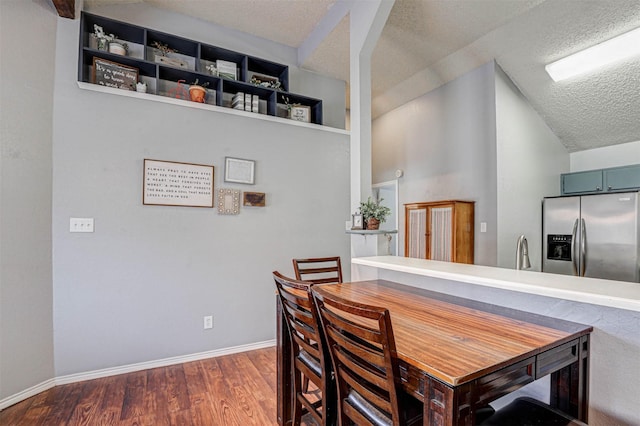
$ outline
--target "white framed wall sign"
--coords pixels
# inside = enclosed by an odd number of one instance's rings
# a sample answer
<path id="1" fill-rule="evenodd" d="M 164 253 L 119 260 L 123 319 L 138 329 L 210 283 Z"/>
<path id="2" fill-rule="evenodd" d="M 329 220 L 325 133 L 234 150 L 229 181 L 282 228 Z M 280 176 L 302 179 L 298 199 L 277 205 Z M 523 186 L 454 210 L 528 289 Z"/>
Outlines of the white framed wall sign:
<path id="1" fill-rule="evenodd" d="M 214 180 L 214 166 L 178 162 L 144 159 L 143 188 L 143 205 L 156 205 L 213 208 L 214 202 L 213 184 Z"/>
<path id="2" fill-rule="evenodd" d="M 247 184 L 255 184 L 255 161 L 251 160 L 229 157 L 225 157 L 225 170 L 224 181 L 227 182 Z"/>

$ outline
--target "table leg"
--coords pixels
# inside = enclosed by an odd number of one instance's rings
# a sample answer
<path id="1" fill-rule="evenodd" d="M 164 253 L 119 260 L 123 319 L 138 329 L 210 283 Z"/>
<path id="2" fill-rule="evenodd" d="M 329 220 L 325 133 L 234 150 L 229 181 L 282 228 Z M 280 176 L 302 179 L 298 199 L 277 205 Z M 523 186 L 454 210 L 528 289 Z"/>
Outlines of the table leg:
<path id="1" fill-rule="evenodd" d="M 582 336 L 578 345 L 578 357 L 577 361 L 551 374 L 550 405 L 561 410 L 574 417 L 584 422 L 588 421 L 588 394 L 589 372 L 589 336 Z"/>
<path id="2" fill-rule="evenodd" d="M 281 302 L 277 296 L 276 299 L 277 333 L 276 337 L 277 349 L 277 413 L 278 425 L 283 426 L 290 425 L 292 421 L 292 405 L 291 360 L 291 339 L 283 313 Z"/>

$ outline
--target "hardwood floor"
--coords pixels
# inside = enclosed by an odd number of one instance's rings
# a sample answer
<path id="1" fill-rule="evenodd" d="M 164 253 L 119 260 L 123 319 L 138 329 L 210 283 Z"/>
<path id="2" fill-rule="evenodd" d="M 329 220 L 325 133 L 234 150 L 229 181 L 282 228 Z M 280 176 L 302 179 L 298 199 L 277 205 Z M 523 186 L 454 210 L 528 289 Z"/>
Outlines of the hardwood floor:
<path id="1" fill-rule="evenodd" d="M 192 426 L 276 425 L 276 351 L 274 347 L 220 357 L 65 385 L 58 386 L 5 409 L 0 414 L 0 426 L 114 425 L 162 426 L 167 425 Z M 307 425 L 314 425 L 310 417 Z"/>

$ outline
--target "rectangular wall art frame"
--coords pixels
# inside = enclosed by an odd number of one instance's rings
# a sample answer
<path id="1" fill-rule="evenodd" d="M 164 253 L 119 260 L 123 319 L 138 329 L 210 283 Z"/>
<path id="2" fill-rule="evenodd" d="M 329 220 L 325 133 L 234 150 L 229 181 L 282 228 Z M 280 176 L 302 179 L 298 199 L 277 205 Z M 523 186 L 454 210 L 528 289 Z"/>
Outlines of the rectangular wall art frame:
<path id="1" fill-rule="evenodd" d="M 225 170 L 224 181 L 227 182 L 247 184 L 254 184 L 255 180 L 255 161 L 251 160 L 229 157 L 225 157 Z"/>
<path id="2" fill-rule="evenodd" d="M 143 205 L 154 205 L 213 208 L 214 200 L 214 166 L 158 160 L 144 159 L 143 188 Z"/>

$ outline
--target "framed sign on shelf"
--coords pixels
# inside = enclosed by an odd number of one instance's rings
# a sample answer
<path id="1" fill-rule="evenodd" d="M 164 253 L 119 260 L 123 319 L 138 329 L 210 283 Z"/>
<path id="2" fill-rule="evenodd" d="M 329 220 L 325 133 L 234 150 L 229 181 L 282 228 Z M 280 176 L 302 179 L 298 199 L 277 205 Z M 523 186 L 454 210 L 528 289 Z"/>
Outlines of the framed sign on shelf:
<path id="1" fill-rule="evenodd" d="M 93 82 L 99 85 L 127 90 L 136 90 L 136 85 L 138 81 L 139 71 L 137 68 L 127 66 L 111 61 L 95 57 L 93 59 Z"/>
<path id="2" fill-rule="evenodd" d="M 214 200 L 213 186 L 214 176 L 214 166 L 179 162 L 144 159 L 143 186 L 143 205 L 154 205 L 213 208 Z"/>
<path id="3" fill-rule="evenodd" d="M 225 157 L 225 170 L 224 181 L 227 182 L 247 184 L 254 184 L 255 180 L 255 161 L 251 160 L 229 157 Z"/>
<path id="4" fill-rule="evenodd" d="M 309 123 L 311 120 L 311 111 L 309 106 L 296 105 L 291 107 L 291 113 L 290 118 L 295 121 L 297 121 Z"/>

